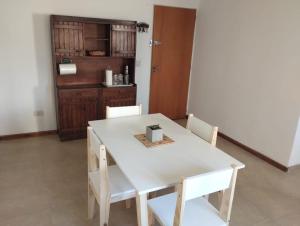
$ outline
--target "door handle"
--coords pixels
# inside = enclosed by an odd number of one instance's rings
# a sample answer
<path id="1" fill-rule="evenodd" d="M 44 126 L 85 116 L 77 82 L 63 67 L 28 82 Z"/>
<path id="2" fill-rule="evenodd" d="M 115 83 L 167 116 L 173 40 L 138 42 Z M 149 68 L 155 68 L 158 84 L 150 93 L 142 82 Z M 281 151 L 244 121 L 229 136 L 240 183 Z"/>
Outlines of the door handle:
<path id="1" fill-rule="evenodd" d="M 159 70 L 159 66 L 158 65 L 154 65 L 154 67 L 153 65 L 151 69 L 152 73 L 152 74 L 158 72 Z"/>

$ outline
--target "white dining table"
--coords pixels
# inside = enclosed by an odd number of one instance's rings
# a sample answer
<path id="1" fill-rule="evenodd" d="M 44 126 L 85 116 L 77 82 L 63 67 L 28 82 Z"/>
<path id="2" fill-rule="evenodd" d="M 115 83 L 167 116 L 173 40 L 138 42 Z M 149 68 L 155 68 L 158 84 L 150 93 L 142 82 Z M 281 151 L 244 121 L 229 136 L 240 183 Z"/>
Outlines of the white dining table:
<path id="1" fill-rule="evenodd" d="M 90 121 L 89 124 L 93 129 L 96 134 L 103 143 L 121 170 L 137 191 L 136 201 L 137 205 L 138 226 L 148 226 L 148 220 L 147 197 L 148 193 L 170 187 L 179 183 L 181 178 L 193 176 L 208 172 L 227 168 L 234 164 L 240 169 L 245 167 L 245 165 L 219 149 L 211 145 L 165 116 L 161 114 L 148 114 L 150 115 L 135 116 L 101 120 L 94 121 Z M 159 124 L 162 129 L 164 134 L 175 141 L 172 143 L 149 148 L 145 147 L 134 135 L 145 133 L 146 126 Z"/>

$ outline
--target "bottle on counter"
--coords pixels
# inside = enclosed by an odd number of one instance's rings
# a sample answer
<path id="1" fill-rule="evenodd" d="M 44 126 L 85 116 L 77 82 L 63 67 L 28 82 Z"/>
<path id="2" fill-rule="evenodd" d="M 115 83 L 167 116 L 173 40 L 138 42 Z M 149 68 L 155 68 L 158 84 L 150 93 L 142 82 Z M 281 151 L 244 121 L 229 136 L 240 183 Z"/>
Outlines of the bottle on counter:
<path id="1" fill-rule="evenodd" d="M 128 85 L 129 83 L 129 69 L 128 65 L 125 66 L 124 77 L 124 84 Z"/>
<path id="2" fill-rule="evenodd" d="M 113 76 L 113 85 L 118 85 L 118 76 L 119 75 L 115 74 Z"/>

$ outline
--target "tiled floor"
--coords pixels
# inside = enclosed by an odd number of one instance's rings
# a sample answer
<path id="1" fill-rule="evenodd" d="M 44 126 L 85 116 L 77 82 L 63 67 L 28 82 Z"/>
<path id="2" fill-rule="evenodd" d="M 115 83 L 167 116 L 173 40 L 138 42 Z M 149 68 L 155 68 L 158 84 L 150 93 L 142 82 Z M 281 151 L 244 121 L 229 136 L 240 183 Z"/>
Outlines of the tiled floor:
<path id="1" fill-rule="evenodd" d="M 6 141 L 0 141 L 0 226 L 73 226 L 98 225 L 98 216 L 92 221 L 87 221 L 87 177 L 86 154 L 86 140 L 80 140 L 65 142 L 60 142 L 57 136 L 49 136 Z M 231 226 L 300 226 L 300 167 L 292 168 L 289 173 L 282 172 L 219 137 L 217 146 L 246 164 L 246 168 L 239 173 L 233 210 Z M 123 226 L 136 225 L 136 216 L 135 207 L 128 209 L 124 209 L 124 203 L 112 204 L 110 222 L 110 226 Z"/>

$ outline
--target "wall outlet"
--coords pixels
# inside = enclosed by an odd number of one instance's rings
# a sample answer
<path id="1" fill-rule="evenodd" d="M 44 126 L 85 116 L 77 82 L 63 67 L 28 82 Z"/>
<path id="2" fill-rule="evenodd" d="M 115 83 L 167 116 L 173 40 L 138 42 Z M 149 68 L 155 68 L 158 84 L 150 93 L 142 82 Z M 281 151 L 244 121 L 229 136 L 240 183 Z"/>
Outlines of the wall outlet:
<path id="1" fill-rule="evenodd" d="M 38 110 L 34 111 L 34 116 L 35 116 L 39 117 L 44 116 L 44 111 L 42 110 Z"/>

